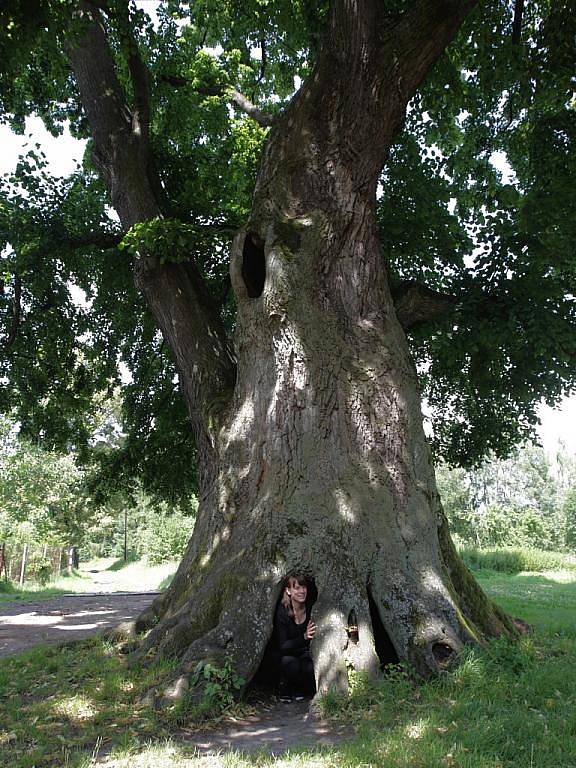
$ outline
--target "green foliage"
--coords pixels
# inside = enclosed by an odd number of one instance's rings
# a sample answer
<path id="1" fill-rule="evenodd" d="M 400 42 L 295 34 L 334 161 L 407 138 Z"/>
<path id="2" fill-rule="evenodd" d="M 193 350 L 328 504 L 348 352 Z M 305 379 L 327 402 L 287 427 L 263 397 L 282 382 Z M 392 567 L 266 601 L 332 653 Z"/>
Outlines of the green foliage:
<path id="1" fill-rule="evenodd" d="M 216 717 L 229 708 L 234 704 L 240 690 L 245 683 L 244 679 L 236 674 L 232 666 L 231 660 L 227 658 L 222 666 L 203 661 L 199 662 L 191 675 L 189 692 L 175 706 L 170 714 L 171 722 L 178 723 L 184 721 L 200 721 Z"/>
<path id="2" fill-rule="evenodd" d="M 566 546 L 571 552 L 576 553 L 576 486 L 568 490 L 563 503 L 563 513 L 565 518 L 566 534 Z"/>
<path id="3" fill-rule="evenodd" d="M 6 595 L 14 595 L 16 591 L 15 587 L 11 582 L 4 579 L 3 574 L 0 578 L 0 593 Z"/>
<path id="4" fill-rule="evenodd" d="M 141 488 L 135 488 L 129 493 L 119 492 L 109 497 L 99 509 L 93 523 L 86 532 L 84 552 L 90 557 L 115 556 L 123 559 L 125 537 L 127 543 L 129 560 L 144 559 L 153 564 L 158 564 L 181 558 L 193 530 L 197 501 L 193 496 L 185 507 L 169 505 L 150 496 Z M 116 567 L 121 567 L 122 559 Z"/>
<path id="5" fill-rule="evenodd" d="M 36 546 L 31 548 L 26 575 L 44 584 L 51 576 L 51 567 L 42 555 L 43 545 L 80 547 L 82 559 L 96 556 L 123 555 L 125 528 L 128 547 L 133 556 L 147 559 L 152 563 L 161 563 L 176 559 L 183 554 L 194 524 L 197 501 L 193 496 L 182 506 L 171 505 L 149 495 L 140 487 L 118 490 L 101 501 L 90 495 L 90 471 L 77 465 L 74 454 L 63 455 L 40 448 L 19 437 L 12 422 L 5 419 L 0 422 L 0 544 L 5 541 L 13 552 L 25 543 Z M 109 426 L 105 420 L 97 424 L 98 434 L 103 438 Z"/>
<path id="6" fill-rule="evenodd" d="M 159 257 L 160 263 L 185 261 L 189 259 L 189 254 L 192 249 L 194 231 L 192 227 L 174 219 L 165 219 L 155 218 L 147 221 L 135 224 L 124 236 L 118 247 L 127 251 L 131 256 L 138 256 L 147 252 Z"/>
<path id="7" fill-rule="evenodd" d="M 560 450 L 553 466 L 542 449 L 527 443 L 507 460 L 490 460 L 474 470 L 450 469 L 441 464 L 437 470 L 438 487 L 453 535 L 462 543 L 479 547 L 523 547 L 551 550 L 563 549 L 568 546 L 567 531 L 569 512 L 565 501 L 569 496 L 574 470 L 575 458 Z"/>
<path id="8" fill-rule="evenodd" d="M 179 510 L 168 511 L 166 505 L 162 505 L 148 520 L 146 526 L 142 532 L 142 538 L 137 547 L 150 563 L 157 564 L 181 558 L 185 550 L 191 535 L 195 520 L 194 516 L 184 514 Z"/>
<path id="9" fill-rule="evenodd" d="M 34 541 L 57 545 L 80 544 L 84 537 L 85 527 L 94 511 L 87 496 L 83 473 L 76 463 L 74 457 L 44 450 L 23 440 L 17 441 L 12 437 L 0 453 L 0 540 L 9 541 L 13 544 Z M 5 420 L 3 429 L 10 429 L 11 423 Z"/>
<path id="10" fill-rule="evenodd" d="M 0 186 L 0 324 L 10 330 L 19 290 L 23 314 L 13 341 L 0 355 L 1 410 L 14 409 L 23 433 L 53 449 L 74 446 L 82 460 L 91 460 L 90 417 L 95 398 L 110 392 L 128 370 L 132 380 L 122 387 L 122 416 L 127 439 L 100 459 L 101 493 L 140 479 L 148 490 L 173 502 L 185 499 L 195 487 L 195 449 L 191 429 L 177 389 L 175 365 L 135 292 L 129 255 L 146 245 L 168 261 L 194 260 L 208 284 L 214 306 L 231 331 L 236 311 L 229 287 L 227 256 L 232 231 L 245 223 L 267 132 L 227 105 L 226 89 L 236 87 L 272 114 L 287 105 L 295 90 L 295 78 L 305 78 L 312 70 L 326 24 L 328 3 L 303 0 L 234 3 L 212 0 L 191 4 L 173 0 L 159 4 L 157 25 L 136 5 L 110 0 L 103 22 L 127 102 L 132 99 L 125 25 L 129 24 L 150 74 L 150 148 L 161 186 L 162 218 L 140 225 L 122 238 L 88 148 L 80 169 L 65 180 L 49 174 L 39 147 L 31 148 Z M 576 236 L 576 112 L 573 94 L 575 14 L 567 1 L 536 0 L 525 8 L 520 38 L 514 34 L 511 3 L 487 0 L 444 54 L 409 107 L 405 130 L 394 146 L 382 177 L 378 211 L 383 255 L 393 282 L 412 278 L 455 297 L 454 311 L 443 320 L 411 329 L 410 342 L 434 424 L 434 450 L 453 464 L 472 467 L 490 452 L 502 456 L 533 432 L 540 399 L 553 403 L 573 387 L 576 334 L 574 243 Z M 88 124 L 64 54 L 63 40 L 79 29 L 71 0 L 5 1 L 0 11 L 0 117 L 21 132 L 28 114 L 39 114 L 53 135 L 68 121 L 75 136 L 89 137 Z M 381 9 L 391 16 L 411 6 L 407 0 L 386 0 Z M 504 174 L 493 165 L 496 157 L 507 160 L 511 172 Z M 71 285 L 85 292 L 85 306 L 73 299 Z"/>
<path id="11" fill-rule="evenodd" d="M 468 567 L 475 571 L 484 569 L 513 574 L 524 572 L 542 572 L 554 570 L 576 570 L 576 561 L 562 553 L 526 548 L 504 547 L 479 549 L 474 547 L 467 546 L 459 548 L 459 553 Z"/>

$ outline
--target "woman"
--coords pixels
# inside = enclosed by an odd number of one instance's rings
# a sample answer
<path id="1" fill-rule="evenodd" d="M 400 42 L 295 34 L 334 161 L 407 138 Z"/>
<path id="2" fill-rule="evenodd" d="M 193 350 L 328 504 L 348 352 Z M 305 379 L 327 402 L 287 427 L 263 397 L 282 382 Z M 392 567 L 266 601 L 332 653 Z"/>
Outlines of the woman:
<path id="1" fill-rule="evenodd" d="M 274 629 L 276 649 L 280 660 L 280 684 L 279 693 L 281 701 L 301 700 L 307 695 L 313 695 L 315 687 L 313 664 L 310 652 L 310 642 L 315 635 L 316 627 L 310 616 L 310 608 L 307 602 L 308 586 L 306 579 L 299 575 L 289 575 L 284 581 L 282 597 L 275 614 Z"/>

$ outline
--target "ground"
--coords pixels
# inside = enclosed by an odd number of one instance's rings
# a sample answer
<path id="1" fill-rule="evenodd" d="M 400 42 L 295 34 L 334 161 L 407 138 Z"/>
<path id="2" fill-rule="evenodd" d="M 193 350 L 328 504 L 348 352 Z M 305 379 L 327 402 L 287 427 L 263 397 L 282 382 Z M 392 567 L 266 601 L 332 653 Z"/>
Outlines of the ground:
<path id="1" fill-rule="evenodd" d="M 122 622 L 132 620 L 145 608 L 149 605 L 158 592 L 136 594 L 128 593 L 93 595 L 63 595 L 52 599 L 29 602 L 5 603 L 0 608 L 0 657 L 7 656 L 26 650 L 40 643 L 56 643 L 83 639 L 91 636 L 95 633 L 116 626 Z"/>
<path id="2" fill-rule="evenodd" d="M 272 704 L 230 714 L 208 733 L 184 710 L 171 720 L 135 706 L 135 696 L 153 681 L 154 670 L 135 670 L 107 644 L 96 640 L 62 646 L 39 646 L 10 658 L 0 659 L 0 764 L 18 768 L 47 767 L 103 768 L 355 768 L 360 765 L 393 768 L 521 768 L 576 768 L 576 620 L 576 571 L 572 562 L 568 571 L 507 574 L 481 570 L 476 574 L 486 592 L 511 614 L 524 617 L 534 626 L 534 633 L 513 644 L 498 640 L 484 651 L 469 649 L 455 671 L 417 686 L 399 669 L 379 685 L 366 687 L 356 680 L 352 697 L 345 701 L 327 701 L 326 710 L 335 738 L 346 737 L 333 746 L 321 746 L 326 735 L 323 724 L 309 721 L 302 706 Z M 247 754 L 260 745 L 261 755 Z M 290 741 L 290 731 L 298 740 Z"/>
<path id="3" fill-rule="evenodd" d="M 113 592 L 120 586 L 130 585 L 136 582 L 134 571 L 141 583 L 148 586 L 164 572 L 157 570 L 144 570 L 137 564 L 130 564 L 123 568 L 118 568 L 118 563 L 102 560 L 82 566 L 78 574 L 84 581 L 75 581 L 74 586 L 93 589 L 101 594 L 64 594 L 49 599 L 27 600 L 0 604 L 0 658 L 14 655 L 42 643 L 54 644 L 83 639 L 137 617 L 152 601 L 159 591 L 135 592 Z M 186 732 L 184 728 L 179 734 L 180 739 L 197 750 L 199 754 L 213 754 L 232 749 L 247 752 L 265 750 L 271 754 L 279 754 L 295 748 L 330 746 L 353 734 L 352 729 L 343 723 L 330 725 L 325 721 L 309 714 L 309 702 L 283 704 L 270 699 L 261 701 L 246 717 L 224 720 L 218 729 Z"/>

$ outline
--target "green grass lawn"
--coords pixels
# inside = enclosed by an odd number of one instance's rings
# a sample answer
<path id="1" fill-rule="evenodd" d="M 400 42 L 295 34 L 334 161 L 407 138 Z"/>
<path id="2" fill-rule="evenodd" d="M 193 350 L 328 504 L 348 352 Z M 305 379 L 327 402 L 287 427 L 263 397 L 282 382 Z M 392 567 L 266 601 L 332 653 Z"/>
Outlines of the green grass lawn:
<path id="1" fill-rule="evenodd" d="M 214 766 L 277 768 L 377 768 L 576 768 L 576 572 L 508 575 L 481 570 L 477 575 L 485 590 L 508 611 L 534 625 L 534 634 L 515 644 L 497 641 L 486 650 L 468 649 L 458 669 L 436 680 L 415 686 L 401 668 L 376 685 L 355 679 L 353 695 L 345 701 L 329 698 L 325 704 L 328 715 L 354 723 L 358 737 L 329 750 L 305 750 L 276 759 L 264 756 L 245 758 L 235 754 L 201 759 L 174 738 L 175 729 L 183 723 L 193 725 L 191 714 L 181 710 L 160 713 L 138 706 L 138 696 L 166 673 L 166 665 L 132 670 L 115 647 L 97 639 L 71 647 L 40 647 L 0 663 L 0 765 L 18 768 L 103 765 L 107 768 L 210 768 Z"/>

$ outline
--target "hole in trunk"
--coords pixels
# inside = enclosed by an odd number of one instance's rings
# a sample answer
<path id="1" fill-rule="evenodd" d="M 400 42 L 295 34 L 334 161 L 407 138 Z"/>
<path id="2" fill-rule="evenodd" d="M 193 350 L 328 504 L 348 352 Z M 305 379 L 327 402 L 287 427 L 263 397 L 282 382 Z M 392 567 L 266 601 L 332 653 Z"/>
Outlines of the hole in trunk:
<path id="1" fill-rule="evenodd" d="M 266 269 L 264 247 L 263 241 L 257 233 L 253 232 L 248 232 L 245 238 L 243 248 L 242 270 L 241 271 L 249 298 L 256 298 L 261 296 L 264 288 L 266 273 Z"/>
<path id="2" fill-rule="evenodd" d="M 393 644 L 386 630 L 382 621 L 376 604 L 372 596 L 370 589 L 367 590 L 369 604 L 370 614 L 375 643 L 375 649 L 379 659 L 382 670 L 387 666 L 396 664 L 400 661 Z"/>
<path id="3" fill-rule="evenodd" d="M 446 643 L 438 642 L 433 644 L 432 649 L 432 653 L 438 665 L 442 668 L 448 667 L 454 658 L 455 654 L 454 649 Z"/>

